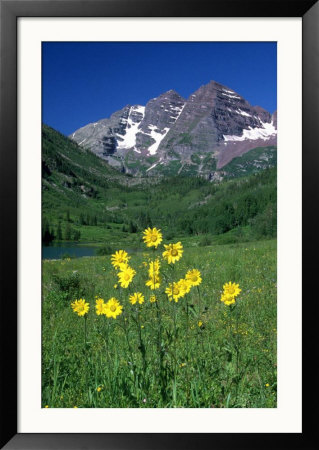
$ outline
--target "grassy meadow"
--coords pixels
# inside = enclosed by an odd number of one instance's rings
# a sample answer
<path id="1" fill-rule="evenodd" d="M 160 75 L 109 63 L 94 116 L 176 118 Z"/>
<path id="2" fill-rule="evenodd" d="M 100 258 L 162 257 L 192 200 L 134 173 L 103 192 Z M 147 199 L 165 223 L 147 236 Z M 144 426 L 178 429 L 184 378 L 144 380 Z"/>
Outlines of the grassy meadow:
<path id="1" fill-rule="evenodd" d="M 116 170 L 92 153 L 44 124 L 42 139 L 42 239 L 43 245 L 94 245 L 98 256 L 73 259 L 43 260 L 42 349 L 42 406 L 50 408 L 129 408 L 179 407 L 210 408 L 276 408 L 276 261 L 277 191 L 276 148 L 257 148 L 234 160 L 217 173 L 222 177 L 216 179 L 172 173 L 155 177 L 136 177 Z M 129 265 L 136 273 L 127 287 L 122 287 L 118 275 L 120 267 L 113 268 L 110 256 L 120 250 L 128 251 Z M 169 284 L 184 279 L 193 268 L 200 272 L 201 283 L 191 287 L 175 300 L 164 291 L 177 286 Z M 160 227 L 164 239 L 154 252 L 143 243 L 143 229 Z M 183 247 L 182 257 L 170 264 L 163 256 L 164 244 L 179 242 Z M 159 257 L 159 286 L 153 290 L 146 284 L 150 276 L 150 263 Z M 225 284 L 231 282 L 239 285 L 240 293 L 228 304 L 221 300 Z M 82 316 L 73 311 L 71 304 L 82 299 L 79 305 L 89 304 L 89 311 Z M 113 306 L 118 315 L 108 317 L 112 297 L 122 306 Z M 130 296 L 139 292 L 141 303 L 130 303 Z M 96 314 L 96 299 L 100 302 L 102 314 Z M 156 302 L 149 301 L 155 293 Z M 207 155 L 207 164 L 213 158 Z"/>
<path id="2" fill-rule="evenodd" d="M 277 406 L 276 387 L 277 374 L 276 343 L 277 339 L 276 274 L 276 240 L 272 239 L 221 245 L 201 245 L 189 238 L 174 239 L 169 242 L 181 241 L 184 249 L 182 257 L 171 265 L 162 256 L 163 244 L 168 242 L 163 232 L 163 242 L 155 251 L 142 244 L 141 250 L 130 252 L 130 265 L 137 273 L 128 288 L 121 288 L 116 271 L 112 265 L 110 255 L 75 259 L 43 260 L 42 349 L 42 407 L 57 408 L 174 408 L 272 408 Z M 189 269 L 199 269 L 202 282 L 177 301 L 170 301 L 165 291 L 170 282 L 183 278 Z M 107 301 L 114 296 L 124 308 L 115 319 L 96 314 L 96 296 Z M 224 284 L 230 281 L 239 284 L 241 291 L 233 305 L 227 305 L 220 300 Z M 149 263 L 159 257 L 161 282 L 159 289 L 151 290 L 147 285 Z M 89 313 L 82 318 L 71 309 L 71 303 L 81 298 L 90 304 Z M 128 297 L 135 292 L 143 293 L 144 303 L 131 304 Z M 152 295 L 156 295 L 156 302 L 149 302 Z M 142 233 L 138 232 L 139 237 L 142 243 Z"/>

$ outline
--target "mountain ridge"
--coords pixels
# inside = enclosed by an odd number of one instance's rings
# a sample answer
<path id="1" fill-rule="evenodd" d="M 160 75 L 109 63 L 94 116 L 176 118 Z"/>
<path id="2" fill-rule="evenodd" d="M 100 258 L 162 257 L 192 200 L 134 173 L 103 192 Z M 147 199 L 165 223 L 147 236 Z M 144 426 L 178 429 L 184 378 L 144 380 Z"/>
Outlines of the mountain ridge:
<path id="1" fill-rule="evenodd" d="M 234 159 L 255 148 L 273 146 L 277 146 L 277 112 L 271 113 L 259 106 L 253 106 L 234 90 L 214 81 L 208 83 L 203 85 L 186 99 L 172 89 L 148 101 L 146 105 L 127 105 L 107 118 L 87 125 L 73 132 L 69 137 L 80 145 L 86 147 L 117 169 L 136 175 L 157 175 L 168 168 L 177 174 L 185 165 L 194 166 L 194 155 L 203 161 L 209 153 L 212 160 L 211 168 L 199 163 L 194 169 L 197 174 L 211 178 L 217 169 L 221 169 Z"/>

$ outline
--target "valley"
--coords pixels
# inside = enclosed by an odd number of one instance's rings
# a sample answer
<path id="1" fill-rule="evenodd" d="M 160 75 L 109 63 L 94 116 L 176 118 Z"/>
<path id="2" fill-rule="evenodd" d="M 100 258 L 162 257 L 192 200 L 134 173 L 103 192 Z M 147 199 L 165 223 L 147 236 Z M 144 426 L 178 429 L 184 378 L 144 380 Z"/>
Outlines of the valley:
<path id="1" fill-rule="evenodd" d="M 51 128 L 43 125 L 43 192 L 42 196 L 43 216 L 43 240 L 46 244 L 58 241 L 73 241 L 101 243 L 105 248 L 105 252 L 110 252 L 121 242 L 134 249 L 141 246 L 139 232 L 148 226 L 160 224 L 168 239 L 174 239 L 183 236 L 190 245 L 203 245 L 207 242 L 243 242 L 256 239 L 274 237 L 276 232 L 276 152 L 274 147 L 258 148 L 232 160 L 224 169 L 224 174 L 228 168 L 227 175 L 215 181 L 182 172 L 177 176 L 167 174 L 157 177 L 135 177 L 120 172 L 109 166 L 107 162 Z"/>

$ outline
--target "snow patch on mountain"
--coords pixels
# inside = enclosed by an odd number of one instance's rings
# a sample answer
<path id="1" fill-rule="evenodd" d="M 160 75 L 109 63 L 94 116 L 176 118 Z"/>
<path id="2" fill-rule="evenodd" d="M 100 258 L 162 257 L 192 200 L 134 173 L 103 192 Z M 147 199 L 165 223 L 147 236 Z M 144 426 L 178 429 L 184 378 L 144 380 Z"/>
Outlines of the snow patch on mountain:
<path id="1" fill-rule="evenodd" d="M 221 94 L 230 98 L 239 99 L 240 99 L 242 98 L 236 95 L 232 95 L 225 92 L 221 92 Z"/>
<path id="2" fill-rule="evenodd" d="M 181 114 L 186 104 L 186 102 L 185 102 L 182 107 L 179 107 L 171 108 L 177 111 L 178 113 L 177 117 L 176 117 L 175 121 L 177 121 L 177 120 Z"/>
<path id="3" fill-rule="evenodd" d="M 142 114 L 142 115 L 144 119 L 145 111 L 145 106 L 138 105 L 134 107 L 132 107 L 133 112 L 134 111 L 137 112 Z"/>
<path id="4" fill-rule="evenodd" d="M 152 131 L 148 134 L 155 140 L 155 143 L 151 145 L 148 149 L 148 150 L 151 155 L 155 155 L 160 144 L 160 143 L 166 135 L 170 129 L 171 128 L 164 128 L 162 132 L 155 131 L 157 130 L 157 127 L 153 125 L 149 125 L 148 128 Z"/>
<path id="5" fill-rule="evenodd" d="M 244 111 L 240 109 L 236 110 L 237 109 L 227 108 L 227 110 L 234 113 L 239 114 L 243 116 L 249 117 L 253 117 L 251 115 Z"/>
<path id="6" fill-rule="evenodd" d="M 242 115 L 248 117 L 253 117 L 251 115 L 244 111 L 240 109 L 237 110 L 239 111 L 235 111 Z"/>
<path id="7" fill-rule="evenodd" d="M 224 141 L 234 141 L 255 140 L 261 139 L 264 140 L 268 140 L 272 136 L 276 135 L 277 131 L 273 123 L 274 122 L 268 123 L 261 122 L 262 127 L 257 127 L 253 128 L 249 126 L 248 129 L 243 129 L 242 136 L 232 135 L 223 135 Z"/>
<path id="8" fill-rule="evenodd" d="M 139 126 L 144 117 L 145 113 L 145 107 L 138 105 L 130 108 L 127 120 L 124 136 L 118 134 L 117 137 L 123 138 L 120 142 L 118 139 L 118 149 L 134 148 L 137 152 L 136 147 L 136 134 L 140 131 Z M 132 114 L 137 112 L 141 114 L 142 118 L 138 121 L 134 122 L 132 118 Z M 122 121 L 125 119 L 121 119 Z"/>

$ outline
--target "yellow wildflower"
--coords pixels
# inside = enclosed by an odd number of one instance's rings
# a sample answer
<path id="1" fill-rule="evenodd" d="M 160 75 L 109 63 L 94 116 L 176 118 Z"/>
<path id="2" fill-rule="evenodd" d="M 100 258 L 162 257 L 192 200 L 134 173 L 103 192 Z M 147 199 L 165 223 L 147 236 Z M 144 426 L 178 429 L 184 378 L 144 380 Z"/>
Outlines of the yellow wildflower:
<path id="1" fill-rule="evenodd" d="M 159 259 L 157 259 L 155 260 L 150 262 L 149 265 L 149 269 L 148 274 L 149 272 L 149 276 L 151 279 L 154 275 L 158 275 L 159 274 L 160 264 Z"/>
<path id="2" fill-rule="evenodd" d="M 122 312 L 123 307 L 116 298 L 112 297 L 105 305 L 104 309 L 104 313 L 108 318 L 112 318 L 116 319 L 117 316 L 123 313 Z"/>
<path id="3" fill-rule="evenodd" d="M 112 265 L 116 268 L 120 268 L 120 265 L 124 263 L 128 263 L 128 262 L 130 258 L 127 253 L 127 252 L 123 250 L 118 250 L 120 251 L 116 251 L 114 255 L 113 253 L 111 256 L 111 261 Z"/>
<path id="4" fill-rule="evenodd" d="M 97 315 L 101 315 L 104 314 L 104 310 L 105 304 L 104 300 L 101 298 L 96 298 L 96 303 L 95 307 L 96 309 L 96 313 Z"/>
<path id="5" fill-rule="evenodd" d="M 223 293 L 220 300 L 223 302 L 224 302 L 224 304 L 228 306 L 235 303 L 235 298 L 234 296 L 227 293 Z"/>
<path id="6" fill-rule="evenodd" d="M 125 263 L 120 263 L 118 268 L 119 268 L 120 271 L 124 271 L 125 270 L 129 267 L 128 263 L 124 262 Z"/>
<path id="7" fill-rule="evenodd" d="M 157 289 L 161 286 L 160 285 L 161 280 L 159 274 L 160 265 L 159 258 L 155 260 L 150 262 L 149 264 L 149 268 L 148 272 L 149 276 L 149 280 L 144 283 L 152 289 L 152 290 Z"/>
<path id="8" fill-rule="evenodd" d="M 175 244 L 171 244 L 165 245 L 164 243 L 165 250 L 163 253 L 163 257 L 166 258 L 169 264 L 173 263 L 173 264 L 177 261 L 182 257 L 183 249 L 181 242 L 179 242 Z"/>
<path id="9" fill-rule="evenodd" d="M 198 286 L 200 283 L 201 285 L 202 280 L 200 271 L 196 269 L 193 269 L 188 271 L 185 278 L 190 282 L 192 286 Z"/>
<path id="10" fill-rule="evenodd" d="M 183 297 L 185 294 L 186 293 L 184 289 L 183 290 L 183 285 L 179 282 L 173 282 L 166 288 L 165 292 L 168 296 L 170 301 L 175 300 L 173 301 L 178 302 L 179 298 Z"/>
<path id="11" fill-rule="evenodd" d="M 144 303 L 144 298 L 143 294 L 139 293 L 135 293 L 131 295 L 130 295 L 129 299 L 130 303 L 134 305 L 134 304 L 138 303 L 140 304 Z"/>
<path id="12" fill-rule="evenodd" d="M 240 287 L 239 289 L 239 284 L 233 283 L 231 281 L 228 283 L 224 284 L 223 288 L 224 292 L 224 294 L 228 294 L 234 297 L 238 296 L 241 291 Z"/>
<path id="13" fill-rule="evenodd" d="M 128 266 L 124 267 L 126 268 L 120 269 L 122 270 L 118 273 L 119 283 L 120 283 L 122 288 L 127 288 L 132 281 L 136 273 L 136 271 L 130 267 Z"/>
<path id="14" fill-rule="evenodd" d="M 185 293 L 185 294 L 190 292 L 192 286 L 191 282 L 187 279 L 180 279 L 182 280 L 178 280 L 180 281 L 178 282 L 180 286 Z"/>
<path id="15" fill-rule="evenodd" d="M 85 314 L 87 314 L 89 310 L 89 303 L 86 302 L 85 299 L 78 299 L 80 300 L 75 300 L 72 304 L 71 302 L 71 306 L 74 312 L 78 314 L 78 316 L 85 316 Z"/>
<path id="16" fill-rule="evenodd" d="M 153 245 L 156 249 L 157 247 L 162 241 L 162 234 L 160 230 L 161 229 L 154 228 L 152 229 L 149 227 L 143 231 L 144 234 L 143 238 L 144 242 L 147 246 L 148 247 L 153 247 Z"/>
<path id="17" fill-rule="evenodd" d="M 155 303 L 156 301 L 156 297 L 157 296 L 153 295 L 151 296 L 150 297 L 150 303 Z"/>
<path id="18" fill-rule="evenodd" d="M 155 274 L 152 278 L 146 281 L 145 285 L 150 287 L 151 290 L 154 290 L 159 288 L 160 287 L 160 283 L 161 281 L 159 276 L 155 276 Z"/>

